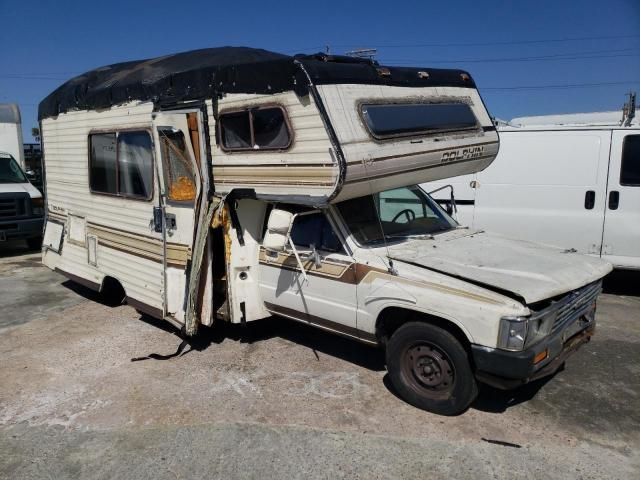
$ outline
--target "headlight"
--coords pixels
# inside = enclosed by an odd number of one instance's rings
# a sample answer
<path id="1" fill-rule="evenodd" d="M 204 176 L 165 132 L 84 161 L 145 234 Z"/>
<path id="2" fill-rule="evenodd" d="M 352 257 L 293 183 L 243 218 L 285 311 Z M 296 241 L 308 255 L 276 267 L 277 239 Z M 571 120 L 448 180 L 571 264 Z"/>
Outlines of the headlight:
<path id="1" fill-rule="evenodd" d="M 501 318 L 498 337 L 498 348 L 515 351 L 523 350 L 526 341 L 528 329 L 529 319 L 528 317 L 517 317 L 507 316 Z"/>
<path id="2" fill-rule="evenodd" d="M 39 216 L 44 214 L 44 201 L 43 197 L 39 197 L 35 198 L 32 198 L 31 201 L 32 210 L 32 214 L 35 215 Z"/>

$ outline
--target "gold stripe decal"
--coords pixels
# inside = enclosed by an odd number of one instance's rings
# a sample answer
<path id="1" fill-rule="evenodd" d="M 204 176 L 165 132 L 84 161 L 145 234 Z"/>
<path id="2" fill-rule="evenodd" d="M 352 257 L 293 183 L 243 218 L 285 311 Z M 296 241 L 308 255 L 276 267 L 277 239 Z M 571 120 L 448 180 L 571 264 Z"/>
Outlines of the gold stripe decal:
<path id="1" fill-rule="evenodd" d="M 87 225 L 87 232 L 97 236 L 99 245 L 115 249 L 119 251 L 148 259 L 157 262 L 163 262 L 163 247 L 162 240 L 100 225 L 89 223 Z M 166 247 L 167 260 L 167 264 L 178 266 L 185 266 L 191 257 L 191 248 L 185 245 L 175 244 L 168 243 Z"/>

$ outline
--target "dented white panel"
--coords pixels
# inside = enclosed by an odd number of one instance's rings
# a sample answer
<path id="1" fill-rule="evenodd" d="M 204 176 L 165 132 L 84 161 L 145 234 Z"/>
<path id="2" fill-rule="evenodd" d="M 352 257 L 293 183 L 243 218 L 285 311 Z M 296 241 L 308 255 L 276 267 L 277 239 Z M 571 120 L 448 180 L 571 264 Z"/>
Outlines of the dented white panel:
<path id="1" fill-rule="evenodd" d="M 477 91 L 471 88 L 449 87 L 433 87 L 417 88 L 370 85 L 323 85 L 318 88 L 345 157 L 347 174 L 335 202 L 393 188 L 484 170 L 493 160 L 498 152 L 498 136 Z M 360 116 L 360 104 L 370 102 L 437 102 L 452 101 L 468 103 L 478 122 L 478 128 L 468 131 L 376 140 L 369 133 Z"/>
<path id="2" fill-rule="evenodd" d="M 213 168 L 213 175 L 216 191 L 223 194 L 235 188 L 245 188 L 254 189 L 259 196 L 282 196 L 283 193 L 292 197 L 313 197 L 323 201 L 335 192 L 339 176 L 339 168 L 336 157 L 330 152 L 331 143 L 318 110 L 311 96 L 298 97 L 292 91 L 270 95 L 244 94 L 229 94 L 218 101 L 218 112 L 247 108 L 262 105 L 277 105 L 284 108 L 291 126 L 292 142 L 290 147 L 285 150 L 224 152 L 217 143 L 214 115 L 211 102 L 207 101 Z"/>

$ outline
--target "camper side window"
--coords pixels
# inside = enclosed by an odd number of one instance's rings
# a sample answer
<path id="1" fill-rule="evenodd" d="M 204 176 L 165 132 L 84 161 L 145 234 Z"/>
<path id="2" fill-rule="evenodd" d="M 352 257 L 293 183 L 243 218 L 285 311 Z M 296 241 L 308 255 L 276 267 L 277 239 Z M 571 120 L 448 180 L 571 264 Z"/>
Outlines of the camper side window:
<path id="1" fill-rule="evenodd" d="M 360 106 L 361 115 L 368 130 L 375 139 L 381 140 L 389 138 L 403 137 L 453 131 L 473 129 L 477 128 L 478 122 L 470 106 L 465 103 L 389 103 L 387 104 L 364 104 Z"/>
<path id="2" fill-rule="evenodd" d="M 288 148 L 291 143 L 291 134 L 285 112 L 282 107 L 254 107 L 247 110 L 221 113 L 219 117 L 219 143 L 224 151 L 263 150 L 279 150 Z"/>
<path id="3" fill-rule="evenodd" d="M 622 161 L 620 177 L 620 184 L 627 186 L 640 186 L 640 135 L 627 135 L 624 140 L 622 155 Z"/>
<path id="4" fill-rule="evenodd" d="M 151 137 L 147 131 L 128 131 L 124 132 L 89 134 L 90 151 L 89 166 L 90 188 L 92 192 L 131 198 L 150 199 L 153 191 L 153 163 Z"/>

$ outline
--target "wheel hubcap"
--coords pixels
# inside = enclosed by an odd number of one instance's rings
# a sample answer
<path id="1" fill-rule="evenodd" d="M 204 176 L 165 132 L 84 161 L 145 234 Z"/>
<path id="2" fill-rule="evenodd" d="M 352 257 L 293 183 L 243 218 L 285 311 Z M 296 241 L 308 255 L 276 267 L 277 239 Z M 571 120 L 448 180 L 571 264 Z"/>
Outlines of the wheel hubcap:
<path id="1" fill-rule="evenodd" d="M 435 391 L 449 390 L 453 387 L 454 373 L 453 368 L 446 354 L 436 346 L 426 343 L 421 343 L 412 346 L 405 351 L 403 366 L 405 371 L 415 385 L 424 389 Z"/>

